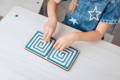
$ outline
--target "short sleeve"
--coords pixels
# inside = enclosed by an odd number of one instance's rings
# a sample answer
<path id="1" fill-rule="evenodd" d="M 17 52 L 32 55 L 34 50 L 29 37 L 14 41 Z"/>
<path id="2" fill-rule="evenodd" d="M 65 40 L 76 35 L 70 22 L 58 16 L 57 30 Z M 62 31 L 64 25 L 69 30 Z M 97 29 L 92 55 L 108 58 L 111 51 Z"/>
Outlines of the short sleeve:
<path id="1" fill-rule="evenodd" d="M 101 22 L 105 22 L 107 24 L 117 24 L 119 20 L 120 16 L 120 0 L 111 0 L 105 9 L 102 16 L 100 20 Z"/>

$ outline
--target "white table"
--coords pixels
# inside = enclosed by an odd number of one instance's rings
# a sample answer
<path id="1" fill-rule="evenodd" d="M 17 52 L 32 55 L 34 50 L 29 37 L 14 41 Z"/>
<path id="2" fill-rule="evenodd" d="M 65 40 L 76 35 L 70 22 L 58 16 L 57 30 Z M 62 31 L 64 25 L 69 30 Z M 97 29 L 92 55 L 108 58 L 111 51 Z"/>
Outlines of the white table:
<path id="1" fill-rule="evenodd" d="M 43 31 L 43 25 L 47 20 L 47 18 L 40 15 L 24 9 L 19 7 L 15 7 L 17 8 L 12 9 L 10 13 L 1 21 L 0 26 L 0 80 L 120 80 L 120 47 L 118 47 L 114 45 L 104 41 L 90 42 L 77 42 L 72 45 L 72 46 L 76 48 L 81 52 L 74 65 L 70 71 L 65 71 L 56 66 L 41 58 L 25 50 L 24 48 L 26 44 L 34 33 L 38 30 Z M 54 36 L 56 39 L 62 35 L 69 32 L 77 31 L 77 30 L 59 23 L 58 24 L 56 33 Z M 18 17 L 14 17 L 17 13 Z"/>

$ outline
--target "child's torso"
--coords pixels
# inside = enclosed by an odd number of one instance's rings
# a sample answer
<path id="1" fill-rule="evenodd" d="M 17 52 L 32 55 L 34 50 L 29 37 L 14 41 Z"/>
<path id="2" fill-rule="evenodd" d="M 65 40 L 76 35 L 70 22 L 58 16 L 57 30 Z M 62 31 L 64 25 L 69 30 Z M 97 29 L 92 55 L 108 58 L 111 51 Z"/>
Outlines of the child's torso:
<path id="1" fill-rule="evenodd" d="M 69 9 L 67 12 L 64 20 L 63 23 L 75 28 L 85 32 L 91 31 L 96 29 L 96 27 L 100 21 L 101 18 L 105 10 L 105 9 L 109 2 L 109 0 L 78 0 L 78 4 L 74 12 L 74 13 L 71 14 L 69 11 Z M 68 3 L 72 2 L 70 1 L 72 0 L 68 0 Z"/>

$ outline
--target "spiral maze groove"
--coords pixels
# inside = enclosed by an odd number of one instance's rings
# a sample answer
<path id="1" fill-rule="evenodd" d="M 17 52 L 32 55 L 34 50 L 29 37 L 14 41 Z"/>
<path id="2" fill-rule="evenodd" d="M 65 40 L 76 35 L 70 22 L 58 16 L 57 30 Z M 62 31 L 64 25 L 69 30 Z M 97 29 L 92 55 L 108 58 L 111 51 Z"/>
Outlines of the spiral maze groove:
<path id="1" fill-rule="evenodd" d="M 34 53 L 35 54 L 44 58 L 60 67 L 66 70 L 69 70 L 74 62 L 79 53 L 78 50 L 71 47 L 67 48 L 60 52 L 61 51 L 56 50 L 53 48 L 52 48 L 55 43 L 56 40 L 52 39 L 51 40 L 50 42 L 47 42 L 43 40 L 43 35 L 42 37 L 43 33 L 39 31 L 36 32 L 36 33 L 28 43 L 25 48 L 29 51 Z"/>

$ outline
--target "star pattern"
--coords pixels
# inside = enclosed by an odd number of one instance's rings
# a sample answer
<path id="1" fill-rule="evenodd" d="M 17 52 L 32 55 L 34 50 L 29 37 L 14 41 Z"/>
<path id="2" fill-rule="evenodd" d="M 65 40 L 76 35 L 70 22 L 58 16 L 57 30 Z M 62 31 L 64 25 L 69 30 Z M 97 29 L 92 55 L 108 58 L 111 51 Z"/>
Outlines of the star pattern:
<path id="1" fill-rule="evenodd" d="M 99 20 L 99 16 L 101 13 L 101 11 L 98 11 L 97 7 L 95 7 L 93 11 L 88 11 L 89 15 L 90 13 L 90 19 L 89 17 L 90 22 L 92 20 L 97 20 L 98 21 Z"/>
<path id="2" fill-rule="evenodd" d="M 72 17 L 72 18 L 68 20 L 74 24 L 72 25 L 78 24 L 77 20 L 76 19 Z"/>

